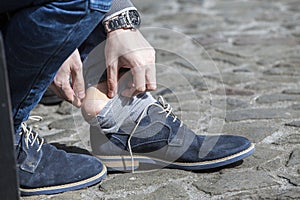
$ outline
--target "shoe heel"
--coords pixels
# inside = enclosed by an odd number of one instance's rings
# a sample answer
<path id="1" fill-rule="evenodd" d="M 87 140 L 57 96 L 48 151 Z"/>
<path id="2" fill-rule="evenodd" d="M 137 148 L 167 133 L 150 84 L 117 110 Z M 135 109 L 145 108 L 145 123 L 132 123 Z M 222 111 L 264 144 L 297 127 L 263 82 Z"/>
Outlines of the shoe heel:
<path id="1" fill-rule="evenodd" d="M 112 158 L 106 157 L 102 157 L 98 156 L 98 157 L 107 168 L 108 171 L 130 171 L 133 169 L 135 170 L 139 168 L 139 161 L 137 160 L 132 161 L 130 157 L 110 157 Z"/>

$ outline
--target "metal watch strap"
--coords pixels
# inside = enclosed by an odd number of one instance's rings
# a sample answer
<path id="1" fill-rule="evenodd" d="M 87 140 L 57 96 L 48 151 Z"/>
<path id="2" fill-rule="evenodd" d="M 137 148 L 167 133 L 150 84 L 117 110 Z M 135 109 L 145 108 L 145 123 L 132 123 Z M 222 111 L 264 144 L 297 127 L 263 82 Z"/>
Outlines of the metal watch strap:
<path id="1" fill-rule="evenodd" d="M 106 32 L 108 33 L 115 30 L 120 29 L 131 29 L 136 27 L 131 23 L 131 22 L 129 18 L 129 12 L 133 10 L 128 10 L 124 12 L 123 12 L 116 16 L 111 18 L 111 19 L 104 21 L 103 24 Z"/>

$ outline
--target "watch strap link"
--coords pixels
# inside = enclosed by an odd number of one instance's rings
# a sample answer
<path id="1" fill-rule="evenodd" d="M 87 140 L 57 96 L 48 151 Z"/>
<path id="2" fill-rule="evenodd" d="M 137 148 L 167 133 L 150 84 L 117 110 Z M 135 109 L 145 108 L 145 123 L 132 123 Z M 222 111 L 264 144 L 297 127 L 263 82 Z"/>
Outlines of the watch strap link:
<path id="1" fill-rule="evenodd" d="M 114 30 L 123 28 L 127 28 L 128 24 L 129 24 L 126 19 L 123 15 L 121 15 L 116 17 L 112 19 L 111 19 L 106 22 L 104 22 L 105 28 L 108 31 L 106 32 L 110 32 Z"/>
<path id="2" fill-rule="evenodd" d="M 108 33 L 115 30 L 120 29 L 133 29 L 137 27 L 130 21 L 129 12 L 136 11 L 134 12 L 138 12 L 135 10 L 127 10 L 114 16 L 109 19 L 105 19 L 103 22 L 104 27 L 106 32 Z"/>

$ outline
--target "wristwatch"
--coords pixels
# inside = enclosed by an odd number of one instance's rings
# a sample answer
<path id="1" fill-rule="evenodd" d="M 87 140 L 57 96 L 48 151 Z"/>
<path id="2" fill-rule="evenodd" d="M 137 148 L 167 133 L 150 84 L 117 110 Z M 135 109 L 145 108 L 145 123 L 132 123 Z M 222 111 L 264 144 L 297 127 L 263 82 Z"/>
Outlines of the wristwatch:
<path id="1" fill-rule="evenodd" d="M 135 29 L 139 28 L 141 21 L 140 16 L 137 10 L 127 10 L 107 20 L 104 20 L 103 23 L 105 30 L 108 33 L 118 29 Z"/>

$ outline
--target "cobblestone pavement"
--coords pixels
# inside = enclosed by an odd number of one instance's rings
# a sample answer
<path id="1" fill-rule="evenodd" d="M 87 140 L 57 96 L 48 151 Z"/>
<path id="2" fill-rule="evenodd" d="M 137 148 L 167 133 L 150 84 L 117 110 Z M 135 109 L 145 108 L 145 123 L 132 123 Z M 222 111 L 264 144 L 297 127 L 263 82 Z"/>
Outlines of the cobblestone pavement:
<path id="1" fill-rule="evenodd" d="M 109 174 L 101 184 L 86 189 L 49 196 L 22 197 L 23 200 L 52 199 L 300 199 L 300 89 L 299 85 L 300 75 L 300 0 L 272 0 L 268 1 L 258 0 L 188 0 L 166 0 L 162 1 L 135 0 L 136 5 L 142 13 L 144 27 L 157 27 L 144 30 L 144 34 L 157 49 L 158 79 L 160 86 L 154 95 L 161 94 L 169 101 L 183 121 L 200 134 L 221 132 L 246 136 L 257 145 L 254 154 L 240 163 L 218 170 L 199 172 L 165 169 L 159 169 L 132 174 L 128 173 Z M 45 121 L 34 124 L 47 141 L 89 149 L 89 127 L 83 120 L 79 111 L 64 102 L 58 106 L 46 106 L 40 105 L 31 113 L 43 116 Z"/>

